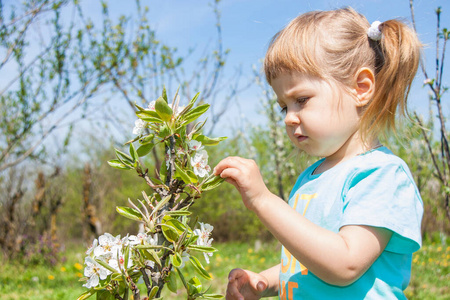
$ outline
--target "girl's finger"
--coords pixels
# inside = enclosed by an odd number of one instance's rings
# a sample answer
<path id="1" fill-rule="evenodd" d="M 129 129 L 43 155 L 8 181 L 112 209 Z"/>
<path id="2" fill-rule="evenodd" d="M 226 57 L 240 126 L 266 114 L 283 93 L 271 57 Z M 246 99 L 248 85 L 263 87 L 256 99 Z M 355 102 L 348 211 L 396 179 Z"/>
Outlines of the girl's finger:
<path id="1" fill-rule="evenodd" d="M 229 282 L 227 286 L 226 297 L 227 300 L 244 300 L 244 299 L 243 295 L 239 292 L 238 286 L 236 281 L 232 282 Z"/>
<path id="2" fill-rule="evenodd" d="M 214 174 L 217 175 L 221 174 L 224 169 L 231 168 L 238 168 L 244 164 L 245 164 L 245 162 L 243 158 L 237 157 L 227 157 L 218 163 L 214 169 Z"/>

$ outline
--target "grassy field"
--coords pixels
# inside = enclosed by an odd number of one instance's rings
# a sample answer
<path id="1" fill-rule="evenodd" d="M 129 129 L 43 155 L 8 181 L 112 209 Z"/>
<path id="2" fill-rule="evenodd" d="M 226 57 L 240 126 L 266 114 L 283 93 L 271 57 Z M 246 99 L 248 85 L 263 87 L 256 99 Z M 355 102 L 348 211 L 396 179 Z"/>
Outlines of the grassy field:
<path id="1" fill-rule="evenodd" d="M 68 249 L 65 253 L 65 262 L 61 263 L 54 267 L 50 267 L 42 265 L 27 267 L 14 263 L 2 261 L 0 265 L 0 298 L 5 300 L 14 299 L 75 299 L 86 290 L 78 280 L 82 276 L 83 270 L 84 249 L 79 247 Z M 410 299 L 450 299 L 450 246 L 434 243 L 426 243 L 420 251 L 414 254 L 413 261 L 413 275 L 410 285 L 406 291 L 406 295 Z M 215 254 L 207 268 L 214 276 L 211 282 L 211 293 L 224 293 L 228 271 L 237 267 L 247 268 L 256 271 L 260 271 L 267 267 L 278 263 L 280 248 L 275 244 L 265 244 L 255 248 L 255 244 L 232 243 L 214 245 L 221 251 Z M 165 299 L 185 299 L 184 293 L 180 290 L 180 295 L 166 293 Z M 141 294 L 146 293 L 143 288 Z"/>

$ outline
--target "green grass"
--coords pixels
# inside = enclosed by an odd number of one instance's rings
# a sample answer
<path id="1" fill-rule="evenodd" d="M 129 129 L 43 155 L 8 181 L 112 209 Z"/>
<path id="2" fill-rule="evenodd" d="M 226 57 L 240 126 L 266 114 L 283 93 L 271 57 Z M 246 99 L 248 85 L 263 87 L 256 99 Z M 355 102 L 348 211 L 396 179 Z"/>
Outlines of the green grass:
<path id="1" fill-rule="evenodd" d="M 5 262 L 2 258 L 0 266 L 0 291 L 1 299 L 75 299 L 86 290 L 78 280 L 82 276 L 84 255 L 84 249 L 79 247 L 69 249 L 64 253 L 66 261 L 53 267 L 42 265 L 28 267 L 12 262 Z M 413 261 L 413 273 L 410 285 L 406 291 L 408 299 L 450 299 L 450 246 L 436 243 L 427 243 L 420 251 L 414 254 Z M 238 267 L 249 269 L 257 272 L 278 263 L 280 248 L 275 243 L 265 244 L 255 249 L 254 244 L 238 243 L 215 244 L 219 251 L 211 258 L 211 262 L 206 268 L 213 276 L 213 280 L 209 282 L 202 280 L 207 287 L 211 283 L 210 293 L 224 293 L 226 285 L 228 272 L 232 269 Z M 168 291 L 164 293 L 166 299 L 187 299 L 182 289 L 177 296 Z M 141 295 L 145 295 L 145 289 L 141 288 Z M 201 262 L 205 262 L 200 256 Z M 179 284 L 179 288 L 183 287 Z"/>

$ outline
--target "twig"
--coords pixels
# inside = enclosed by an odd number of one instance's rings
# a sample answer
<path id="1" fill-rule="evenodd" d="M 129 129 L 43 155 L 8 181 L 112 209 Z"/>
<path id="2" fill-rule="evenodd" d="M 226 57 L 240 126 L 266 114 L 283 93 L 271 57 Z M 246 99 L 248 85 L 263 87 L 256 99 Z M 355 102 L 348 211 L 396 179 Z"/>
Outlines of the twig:
<path id="1" fill-rule="evenodd" d="M 433 164 L 438 174 L 438 178 L 442 183 L 446 183 L 444 181 L 444 178 L 438 166 L 436 158 L 431 146 L 431 144 L 425 131 L 422 123 L 419 117 L 415 111 L 414 113 L 415 119 L 416 119 L 418 123 L 421 130 L 421 132 L 425 140 L 430 154 L 433 162 Z"/>

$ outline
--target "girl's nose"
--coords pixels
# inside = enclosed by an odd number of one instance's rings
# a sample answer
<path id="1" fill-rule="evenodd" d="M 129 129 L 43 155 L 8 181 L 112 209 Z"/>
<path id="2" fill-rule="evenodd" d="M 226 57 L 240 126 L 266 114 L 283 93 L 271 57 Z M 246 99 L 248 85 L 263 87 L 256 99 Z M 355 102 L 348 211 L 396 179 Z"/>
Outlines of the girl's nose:
<path id="1" fill-rule="evenodd" d="M 287 110 L 284 120 L 286 126 L 289 126 L 296 125 L 300 124 L 300 119 L 297 113 L 292 111 Z"/>

